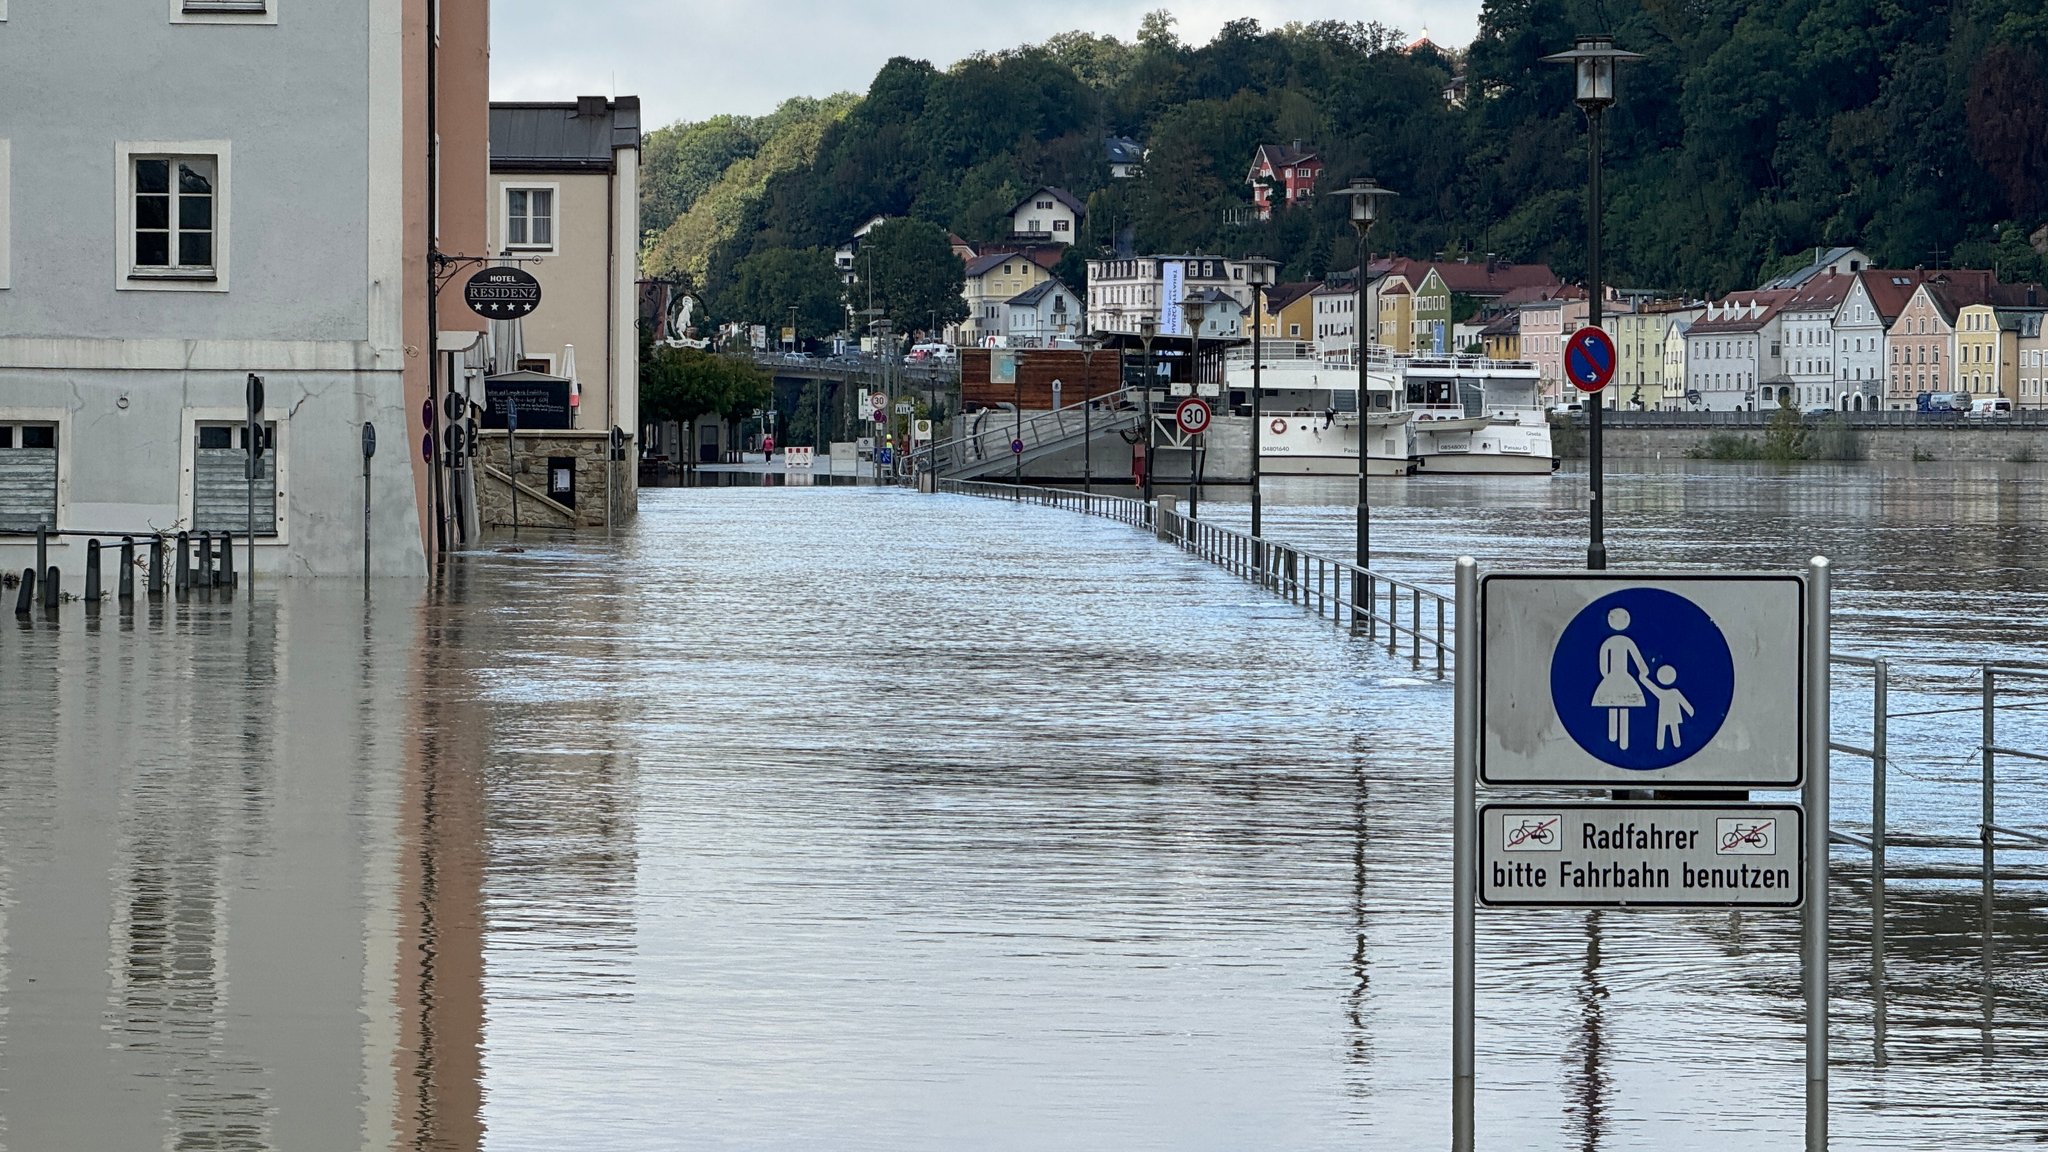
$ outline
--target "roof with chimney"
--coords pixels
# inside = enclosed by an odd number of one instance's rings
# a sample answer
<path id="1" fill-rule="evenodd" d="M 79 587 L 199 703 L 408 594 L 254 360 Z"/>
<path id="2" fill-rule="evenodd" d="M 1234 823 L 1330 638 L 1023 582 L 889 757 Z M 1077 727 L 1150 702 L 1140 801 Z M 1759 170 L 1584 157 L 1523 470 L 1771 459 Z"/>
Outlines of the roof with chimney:
<path id="1" fill-rule="evenodd" d="M 1709 311 L 1692 324 L 1687 337 L 1755 334 L 1778 315 L 1796 294 L 1794 290 L 1779 289 L 1734 293 L 1709 305 Z"/>
<path id="2" fill-rule="evenodd" d="M 600 96 L 584 96 L 573 102 L 493 102 L 489 112 L 490 169 L 495 172 L 607 171 L 615 165 L 614 152 L 620 149 L 637 149 L 641 146 L 639 97 L 633 95 L 610 100 Z"/>
<path id="3" fill-rule="evenodd" d="M 1430 271 L 1435 271 L 1451 292 L 1486 299 L 1499 298 L 1518 288 L 1560 286 L 1560 279 L 1547 264 L 1515 264 L 1497 260 L 1422 261 L 1396 258 L 1386 262 L 1386 275 L 1403 277 L 1411 286 L 1420 285 Z M 1375 261 L 1371 267 L 1376 273 L 1381 267 L 1381 262 Z"/>
<path id="4" fill-rule="evenodd" d="M 1814 276 L 1798 288 L 1793 290 L 1794 294 L 1786 303 L 1783 310 L 1789 313 L 1824 313 L 1832 315 L 1846 298 L 1855 280 L 1855 275 L 1829 273 Z"/>

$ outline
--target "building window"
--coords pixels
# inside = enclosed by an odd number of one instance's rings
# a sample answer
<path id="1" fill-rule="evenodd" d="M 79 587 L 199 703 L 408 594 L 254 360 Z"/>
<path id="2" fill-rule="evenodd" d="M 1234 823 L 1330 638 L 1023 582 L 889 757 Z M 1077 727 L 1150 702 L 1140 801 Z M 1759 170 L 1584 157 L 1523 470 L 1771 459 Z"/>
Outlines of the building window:
<path id="1" fill-rule="evenodd" d="M 37 528 L 56 529 L 58 488 L 57 426 L 53 423 L 0 423 L 0 533 L 33 533 Z"/>
<path id="2" fill-rule="evenodd" d="M 1062 218 L 1053 220 L 1053 232 L 1065 232 L 1070 231 L 1070 221 Z"/>
<path id="3" fill-rule="evenodd" d="M 226 142 L 165 143 L 121 143 L 116 148 L 120 194 L 117 209 L 118 244 L 117 288 L 124 290 L 227 291 L 230 224 L 230 155 Z"/>
<path id="4" fill-rule="evenodd" d="M 157 275 L 211 277 L 214 267 L 216 169 L 212 157 L 181 156 L 173 157 L 136 157 L 133 174 L 133 244 L 131 277 Z"/>
<path id="5" fill-rule="evenodd" d="M 196 427 L 193 458 L 192 531 L 231 532 L 239 536 L 248 536 L 250 496 L 246 425 L 239 423 L 199 423 Z M 258 462 L 260 474 L 254 480 L 255 536 L 261 537 L 277 536 L 277 439 L 275 422 L 262 425 L 266 451 Z"/>
<path id="6" fill-rule="evenodd" d="M 504 213 L 505 248 L 528 251 L 553 251 L 557 243 L 556 211 L 557 187 L 550 185 L 525 187 L 509 186 L 505 188 Z"/>

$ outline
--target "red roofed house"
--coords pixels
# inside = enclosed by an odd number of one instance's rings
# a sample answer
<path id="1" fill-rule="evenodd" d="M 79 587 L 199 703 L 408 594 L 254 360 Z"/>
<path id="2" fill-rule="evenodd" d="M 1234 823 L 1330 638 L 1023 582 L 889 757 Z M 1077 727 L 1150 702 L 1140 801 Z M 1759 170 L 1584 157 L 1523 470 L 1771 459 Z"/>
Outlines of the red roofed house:
<path id="1" fill-rule="evenodd" d="M 1312 197 L 1325 164 L 1315 152 L 1304 150 L 1297 140 L 1293 146 L 1261 145 L 1257 150 L 1246 181 L 1251 187 L 1256 214 L 1260 220 L 1270 219 L 1276 194 L 1282 207 L 1302 202 Z"/>

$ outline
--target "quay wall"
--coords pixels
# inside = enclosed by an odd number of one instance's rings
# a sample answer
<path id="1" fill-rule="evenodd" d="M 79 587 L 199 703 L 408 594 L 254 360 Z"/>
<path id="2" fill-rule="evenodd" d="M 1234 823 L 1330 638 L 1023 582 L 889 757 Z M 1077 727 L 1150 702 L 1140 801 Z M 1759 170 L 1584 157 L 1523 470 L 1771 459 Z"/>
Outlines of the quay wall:
<path id="1" fill-rule="evenodd" d="M 2048 462 L 2048 425 L 1986 425 L 1932 425 L 1851 429 L 1848 439 L 1850 459 L 1880 461 Z M 1622 425 L 1603 429 L 1605 452 L 1611 458 L 1683 458 L 1691 451 L 1702 450 L 1711 436 L 1742 437 L 1761 447 L 1767 432 L 1762 428 L 1657 427 Z M 1556 438 L 1559 454 L 1568 458 L 1585 457 L 1585 437 L 1582 427 L 1563 432 Z"/>

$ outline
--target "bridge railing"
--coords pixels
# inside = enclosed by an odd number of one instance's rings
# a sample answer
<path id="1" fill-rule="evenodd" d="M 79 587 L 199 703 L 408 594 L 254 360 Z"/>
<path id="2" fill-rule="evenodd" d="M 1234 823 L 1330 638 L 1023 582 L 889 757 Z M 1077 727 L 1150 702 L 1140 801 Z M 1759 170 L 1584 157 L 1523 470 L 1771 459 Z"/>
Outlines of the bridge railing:
<path id="1" fill-rule="evenodd" d="M 979 429 L 932 446 L 926 454 L 940 476 L 974 467 L 1009 461 L 1016 455 L 1027 455 L 1085 437 L 1091 431 L 1101 435 L 1137 421 L 1140 415 L 1138 393 L 1129 388 L 1095 398 L 1092 411 L 1077 403 L 1017 418 L 1013 413 L 990 408 L 962 419 L 971 426 L 977 417 L 983 418 Z M 1022 452 L 1013 454 L 1012 440 L 1021 442 Z"/>
<path id="2" fill-rule="evenodd" d="M 1414 671 L 1432 666 L 1437 679 L 1445 678 L 1454 649 L 1450 599 L 1437 591 L 1289 544 L 1275 542 L 1187 516 L 1138 499 L 1032 486 L 940 479 L 938 491 L 1053 507 L 1111 519 L 1144 530 L 1374 643 L 1384 642 L 1390 655 L 1399 656 L 1404 648 Z"/>

